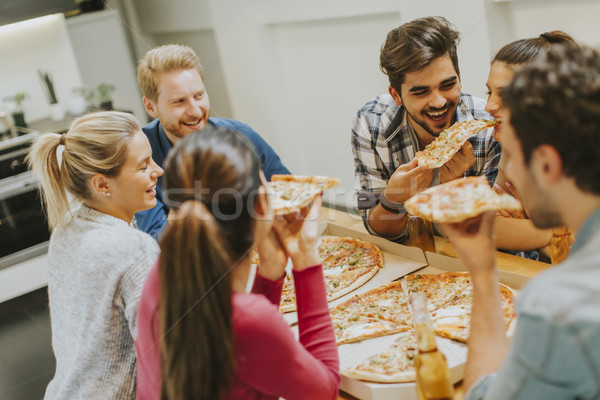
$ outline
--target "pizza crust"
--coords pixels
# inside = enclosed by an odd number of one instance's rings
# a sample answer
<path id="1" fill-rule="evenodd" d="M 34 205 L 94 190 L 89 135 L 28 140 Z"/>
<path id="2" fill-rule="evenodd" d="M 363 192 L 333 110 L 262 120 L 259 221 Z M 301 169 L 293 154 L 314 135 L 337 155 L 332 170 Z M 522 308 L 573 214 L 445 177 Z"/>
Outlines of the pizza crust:
<path id="1" fill-rule="evenodd" d="M 379 374 L 367 371 L 359 370 L 348 368 L 340 371 L 341 374 L 350 378 L 361 380 L 364 380 L 372 382 L 387 383 L 393 383 L 412 382 L 416 381 L 416 374 L 414 370 L 412 371 L 399 372 L 399 373 L 387 375 Z"/>

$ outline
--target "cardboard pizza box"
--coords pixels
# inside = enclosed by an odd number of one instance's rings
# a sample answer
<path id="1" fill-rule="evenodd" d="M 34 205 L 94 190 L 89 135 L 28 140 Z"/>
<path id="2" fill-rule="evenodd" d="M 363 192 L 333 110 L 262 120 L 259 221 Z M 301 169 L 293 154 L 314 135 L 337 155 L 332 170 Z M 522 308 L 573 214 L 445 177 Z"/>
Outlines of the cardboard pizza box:
<path id="1" fill-rule="evenodd" d="M 341 390 L 357 398 L 367 400 L 418 400 L 416 382 L 398 383 L 376 383 L 358 380 L 346 377 L 342 375 L 340 383 Z M 389 346 L 397 335 L 393 335 L 339 346 L 340 364 L 340 370 L 355 365 L 366 359 L 371 355 L 383 350 Z M 447 358 L 452 381 L 455 383 L 463 379 L 467 352 L 467 345 L 450 339 L 436 338 L 439 348 Z M 466 271 L 465 267 L 461 260 L 431 252 L 425 252 L 427 266 L 411 272 L 411 273 L 431 274 L 454 271 Z M 499 270 L 500 281 L 514 289 L 520 289 L 530 278 L 517 274 Z M 392 246 L 386 249 L 392 252 L 396 249 Z"/>
<path id="2" fill-rule="evenodd" d="M 344 237 L 350 237 L 362 240 L 374 244 L 381 250 L 384 261 L 384 268 L 380 269 L 369 281 L 355 290 L 329 303 L 330 308 L 339 304 L 358 294 L 363 293 L 396 280 L 408 274 L 423 268 L 427 263 L 424 253 L 419 248 L 406 246 L 388 241 L 388 240 L 342 226 L 331 223 L 322 224 L 322 236 L 329 235 Z M 285 320 L 291 325 L 296 324 L 298 320 L 296 312 L 289 312 L 283 314 Z M 290 264 L 287 268 L 291 268 Z"/>

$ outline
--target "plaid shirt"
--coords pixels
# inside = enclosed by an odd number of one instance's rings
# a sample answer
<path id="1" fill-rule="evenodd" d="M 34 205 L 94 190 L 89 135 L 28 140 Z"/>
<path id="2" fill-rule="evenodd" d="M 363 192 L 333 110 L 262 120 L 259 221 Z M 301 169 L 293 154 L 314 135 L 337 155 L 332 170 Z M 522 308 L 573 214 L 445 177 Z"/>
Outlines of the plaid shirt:
<path id="1" fill-rule="evenodd" d="M 410 162 L 420 149 L 416 135 L 408 124 L 404 107 L 396 105 L 390 95 L 385 94 L 376 97 L 361 108 L 354 119 L 351 140 L 355 166 L 355 187 L 358 197 L 358 208 L 363 218 L 365 226 L 370 233 L 376 235 L 367 222 L 368 213 L 379 203 L 379 198 L 391 176 L 400 165 Z M 497 168 L 500 156 L 500 147 L 493 137 L 493 129 L 489 127 L 468 139 L 473 145 L 475 161 L 466 173 L 467 176 L 486 176 L 491 186 L 494 182 L 498 172 Z M 473 119 L 492 119 L 484 109 L 485 101 L 463 93 L 456 109 L 456 122 Z M 388 239 L 396 241 L 404 238 L 406 231 L 400 237 Z"/>

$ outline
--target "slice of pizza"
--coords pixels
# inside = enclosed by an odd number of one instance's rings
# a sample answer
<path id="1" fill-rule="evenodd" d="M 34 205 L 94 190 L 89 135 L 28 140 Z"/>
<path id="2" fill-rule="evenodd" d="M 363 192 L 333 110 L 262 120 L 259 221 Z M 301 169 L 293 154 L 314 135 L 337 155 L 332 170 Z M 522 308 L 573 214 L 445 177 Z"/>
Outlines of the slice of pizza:
<path id="1" fill-rule="evenodd" d="M 288 175 L 276 174 L 271 177 L 270 188 L 270 194 L 272 210 L 275 215 L 282 215 L 296 212 L 309 205 L 313 200 L 317 196 L 325 190 L 335 187 L 339 184 L 339 179 L 330 177 L 320 176 L 310 176 Z"/>
<path id="2" fill-rule="evenodd" d="M 440 308 L 462 294 L 466 290 L 470 288 L 470 275 L 466 272 L 448 272 L 440 274 L 419 274 L 409 275 L 405 277 L 409 296 L 413 293 L 421 292 L 424 293 L 427 299 L 427 308 L 432 316 Z"/>
<path id="3" fill-rule="evenodd" d="M 416 341 L 416 336 L 414 331 L 409 331 L 399 335 L 399 336 L 388 349 L 367 359 L 363 362 L 353 367 L 342 370 L 341 374 L 354 379 L 385 383 L 404 382 L 408 382 L 415 381 L 416 377 L 415 372 L 415 360 L 417 352 Z"/>
<path id="4" fill-rule="evenodd" d="M 399 281 L 387 284 L 353 297 L 330 310 L 335 333 L 338 344 L 357 342 L 371 338 L 389 335 L 409 330 L 412 326 L 412 320 L 406 296 Z"/>
<path id="5" fill-rule="evenodd" d="M 381 253 L 375 245 L 361 240 L 347 237 L 326 236 L 321 238 L 318 249 L 323 265 L 323 271 L 328 301 L 332 301 L 358 288 L 372 278 L 383 265 L 383 258 Z M 281 312 L 290 312 L 296 310 L 295 292 L 293 285 L 293 279 L 289 275 L 284 282 L 280 307 Z"/>
<path id="6" fill-rule="evenodd" d="M 523 207 L 518 200 L 507 194 L 498 194 L 490 187 L 486 177 L 468 177 L 455 180 L 429 188 L 407 200 L 404 205 L 407 212 L 433 222 L 449 223 L 460 222 L 489 210 L 497 210 L 501 209 L 512 210 L 519 210 Z"/>
<path id="7" fill-rule="evenodd" d="M 448 162 L 470 137 L 483 129 L 491 127 L 495 125 L 495 121 L 485 120 L 478 120 L 473 119 L 459 122 L 457 122 L 447 129 L 441 132 L 435 140 L 425 147 L 425 149 L 416 153 L 416 157 L 418 161 L 418 165 L 424 165 L 431 169 L 438 168 Z"/>
<path id="8" fill-rule="evenodd" d="M 442 337 L 459 341 L 466 343 L 468 338 L 470 329 L 471 311 L 473 301 L 472 294 L 472 288 L 471 286 L 457 297 L 432 313 L 433 327 L 435 334 Z M 499 290 L 502 308 L 507 331 L 509 331 L 515 319 L 516 315 L 514 304 L 514 292 L 510 288 L 503 284 L 499 284 Z"/>

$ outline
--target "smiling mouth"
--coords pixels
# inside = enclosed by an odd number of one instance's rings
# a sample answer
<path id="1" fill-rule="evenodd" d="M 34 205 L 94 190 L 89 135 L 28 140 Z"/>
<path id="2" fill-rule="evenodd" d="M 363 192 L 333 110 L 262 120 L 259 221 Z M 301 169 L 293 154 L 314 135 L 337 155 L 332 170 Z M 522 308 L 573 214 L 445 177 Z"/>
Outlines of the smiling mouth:
<path id="1" fill-rule="evenodd" d="M 154 185 L 148 189 L 146 191 L 147 194 L 152 195 L 156 195 L 156 184 Z"/>
<path id="2" fill-rule="evenodd" d="M 202 123 L 202 119 L 198 119 L 198 120 L 191 122 L 182 122 L 183 125 L 190 127 L 195 127 Z"/>
<path id="3" fill-rule="evenodd" d="M 431 119 L 435 121 L 440 121 L 445 119 L 448 113 L 450 107 L 446 107 L 446 108 L 440 111 L 433 111 L 425 112 L 426 116 Z"/>

